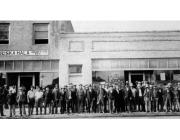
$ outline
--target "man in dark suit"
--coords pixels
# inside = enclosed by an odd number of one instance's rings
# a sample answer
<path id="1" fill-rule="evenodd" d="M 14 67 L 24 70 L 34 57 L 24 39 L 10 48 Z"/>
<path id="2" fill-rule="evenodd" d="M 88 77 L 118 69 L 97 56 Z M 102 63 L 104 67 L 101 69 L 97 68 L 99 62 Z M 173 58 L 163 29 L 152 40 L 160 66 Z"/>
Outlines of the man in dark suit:
<path id="1" fill-rule="evenodd" d="M 120 111 L 120 99 L 121 101 L 120 97 L 121 99 L 119 88 L 116 84 L 114 91 L 113 89 L 114 98 L 115 100 L 114 99 L 115 109 L 115 113 L 119 113 Z"/>
<path id="2" fill-rule="evenodd" d="M 90 96 L 91 108 L 91 109 L 93 113 L 96 113 L 97 109 L 97 91 L 95 87 L 95 84 L 94 86 L 93 84 L 92 89 Z"/>
<path id="3" fill-rule="evenodd" d="M 92 92 L 92 88 L 90 84 L 90 86 L 86 85 L 85 90 L 85 107 L 87 112 L 90 113 L 90 105 L 91 107 L 90 102 L 90 96 Z"/>
<path id="4" fill-rule="evenodd" d="M 105 92 L 102 85 L 100 85 L 98 92 L 97 101 L 98 109 L 100 113 L 103 113 L 104 111 L 104 98 Z"/>
<path id="5" fill-rule="evenodd" d="M 46 87 L 44 95 L 44 114 L 46 114 L 46 110 L 48 106 L 49 108 L 49 114 L 53 112 L 51 112 L 52 110 L 51 111 L 52 105 L 52 93 L 49 88 L 50 87 Z"/>
<path id="6" fill-rule="evenodd" d="M 60 97 L 60 107 L 61 105 L 60 110 L 61 114 L 65 114 L 64 113 L 66 110 L 66 91 L 65 90 L 66 86 L 63 87 L 65 88 L 61 88 Z"/>
<path id="7" fill-rule="evenodd" d="M 71 91 L 72 85 L 68 85 L 68 89 L 67 87 L 65 94 L 66 94 L 66 98 L 67 112 L 69 115 L 71 109 L 72 112 L 72 96 Z"/>
<path id="8" fill-rule="evenodd" d="M 131 106 L 132 98 L 132 92 L 129 85 L 126 85 L 125 88 L 124 101 L 125 99 L 125 107 L 126 111 L 131 112 L 132 110 Z"/>
<path id="9" fill-rule="evenodd" d="M 0 112 L 1 116 L 4 116 L 4 111 L 3 106 L 5 102 L 4 103 L 5 99 L 5 96 L 3 90 L 2 86 L 1 88 L 0 86 Z"/>
<path id="10" fill-rule="evenodd" d="M 84 112 L 84 98 L 85 94 L 82 84 L 81 85 L 80 83 L 79 88 L 77 92 L 77 99 L 78 109 L 78 113 L 83 112 Z"/>
<path id="11" fill-rule="evenodd" d="M 114 99 L 115 99 L 113 90 L 114 90 L 112 85 L 111 84 L 108 91 L 108 95 L 109 109 L 109 113 L 113 113 L 114 111 Z"/>
<path id="12" fill-rule="evenodd" d="M 25 92 L 22 87 L 19 87 L 18 93 L 17 96 L 17 100 L 19 107 L 21 117 L 22 115 L 26 115 L 25 105 L 26 101 L 26 97 L 27 99 Z"/>
<path id="13" fill-rule="evenodd" d="M 56 84 L 52 92 L 52 97 L 53 103 L 52 110 L 52 114 L 55 114 L 53 113 L 57 114 L 58 113 L 58 109 L 59 97 L 59 91 L 58 84 Z"/>
<path id="14" fill-rule="evenodd" d="M 144 107 L 144 96 L 143 98 L 144 94 L 144 90 L 142 88 L 141 83 L 138 83 L 137 88 L 137 95 L 136 99 L 138 107 L 138 111 L 142 112 Z"/>
<path id="15" fill-rule="evenodd" d="M 76 85 L 73 85 L 71 89 L 72 102 L 71 106 L 72 104 L 72 112 L 75 113 L 77 112 L 77 90 Z"/>

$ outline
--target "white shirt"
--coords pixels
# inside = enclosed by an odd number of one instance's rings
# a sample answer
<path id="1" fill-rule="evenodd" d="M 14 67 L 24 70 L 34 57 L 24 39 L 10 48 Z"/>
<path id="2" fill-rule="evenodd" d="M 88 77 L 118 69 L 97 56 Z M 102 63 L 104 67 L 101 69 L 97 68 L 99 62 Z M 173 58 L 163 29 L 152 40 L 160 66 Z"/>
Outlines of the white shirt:
<path id="1" fill-rule="evenodd" d="M 43 92 L 41 91 L 36 91 L 35 94 L 35 100 L 37 100 L 43 97 Z"/>
<path id="2" fill-rule="evenodd" d="M 139 96 L 142 97 L 142 92 L 140 88 L 138 89 L 139 91 Z"/>

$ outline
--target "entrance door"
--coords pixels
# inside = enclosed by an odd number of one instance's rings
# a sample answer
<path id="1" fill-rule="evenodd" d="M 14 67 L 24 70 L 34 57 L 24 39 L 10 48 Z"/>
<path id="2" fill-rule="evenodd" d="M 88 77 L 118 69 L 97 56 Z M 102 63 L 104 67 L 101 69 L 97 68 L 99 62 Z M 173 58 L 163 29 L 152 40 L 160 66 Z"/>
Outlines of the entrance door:
<path id="1" fill-rule="evenodd" d="M 29 87 L 33 85 L 34 87 L 34 76 L 32 75 L 28 75 L 30 76 L 26 75 L 28 76 L 23 75 L 25 76 L 20 76 L 20 86 L 24 86 L 26 88 L 26 92 L 27 91 L 31 88 Z"/>
<path id="2" fill-rule="evenodd" d="M 134 74 L 132 75 L 131 76 L 131 81 L 133 84 L 134 86 L 136 83 L 136 81 L 143 81 L 143 74 L 141 75 L 140 73 L 139 75 L 137 74 L 138 75 Z"/>

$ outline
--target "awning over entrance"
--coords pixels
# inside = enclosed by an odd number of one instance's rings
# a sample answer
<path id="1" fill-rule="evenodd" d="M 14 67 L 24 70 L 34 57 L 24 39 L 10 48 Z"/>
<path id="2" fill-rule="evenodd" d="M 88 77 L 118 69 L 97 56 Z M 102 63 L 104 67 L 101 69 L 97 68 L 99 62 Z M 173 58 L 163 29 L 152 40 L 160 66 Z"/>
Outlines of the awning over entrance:
<path id="1" fill-rule="evenodd" d="M 141 58 L 139 59 L 93 59 L 92 62 L 92 70 L 95 71 L 109 71 L 126 70 L 176 70 L 180 69 L 180 58 L 155 58 L 157 59 L 151 58 L 147 58 L 141 59 Z"/>

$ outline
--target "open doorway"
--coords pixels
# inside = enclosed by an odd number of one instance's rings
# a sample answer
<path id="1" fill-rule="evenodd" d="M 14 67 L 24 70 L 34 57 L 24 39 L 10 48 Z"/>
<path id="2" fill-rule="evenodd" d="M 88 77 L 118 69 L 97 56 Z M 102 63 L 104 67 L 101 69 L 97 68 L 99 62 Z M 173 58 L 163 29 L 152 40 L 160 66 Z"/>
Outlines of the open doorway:
<path id="1" fill-rule="evenodd" d="M 31 76 L 20 76 L 20 86 L 24 86 L 26 88 L 27 92 L 33 84 L 34 86 L 34 82 L 33 75 L 29 75 Z"/>
<path id="2" fill-rule="evenodd" d="M 131 74 L 131 83 L 132 81 L 133 85 L 136 85 L 136 81 L 143 81 L 143 74 Z"/>

